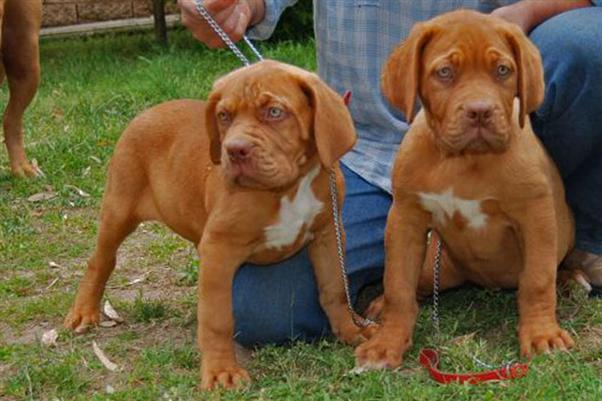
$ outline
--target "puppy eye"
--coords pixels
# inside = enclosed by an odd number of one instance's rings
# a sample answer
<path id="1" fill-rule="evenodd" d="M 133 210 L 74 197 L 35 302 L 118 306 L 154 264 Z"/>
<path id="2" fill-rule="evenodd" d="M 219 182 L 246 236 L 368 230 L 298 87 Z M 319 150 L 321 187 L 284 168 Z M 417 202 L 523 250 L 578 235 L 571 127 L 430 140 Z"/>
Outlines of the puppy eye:
<path id="1" fill-rule="evenodd" d="M 436 70 L 436 74 L 439 79 L 446 81 L 451 80 L 453 77 L 453 71 L 451 67 L 449 66 L 445 66 Z"/>
<path id="2" fill-rule="evenodd" d="M 499 65 L 498 65 L 496 69 L 496 73 L 498 77 L 503 78 L 507 77 L 511 72 L 511 69 L 507 65 L 501 64 Z"/>
<path id="3" fill-rule="evenodd" d="M 267 111 L 267 118 L 273 120 L 277 120 L 281 119 L 284 115 L 284 111 L 280 108 L 276 107 L 269 107 Z"/>
<path id="4" fill-rule="evenodd" d="M 216 115 L 219 121 L 224 123 L 229 122 L 230 118 L 230 114 L 228 112 L 224 111 L 219 111 Z"/>

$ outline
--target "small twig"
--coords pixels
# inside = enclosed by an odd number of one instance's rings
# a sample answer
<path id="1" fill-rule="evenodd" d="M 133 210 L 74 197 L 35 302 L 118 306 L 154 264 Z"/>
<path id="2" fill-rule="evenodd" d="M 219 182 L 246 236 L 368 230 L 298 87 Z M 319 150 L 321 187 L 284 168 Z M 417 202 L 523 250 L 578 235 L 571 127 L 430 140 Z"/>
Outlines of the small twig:
<path id="1" fill-rule="evenodd" d="M 46 291 L 48 290 L 57 283 L 60 278 L 61 277 L 57 277 L 43 290 Z"/>
<path id="2" fill-rule="evenodd" d="M 95 341 L 92 341 L 92 345 L 94 353 L 103 365 L 106 368 L 110 371 L 114 372 L 118 370 L 118 365 L 109 360 L 109 359 L 105 354 L 100 348 Z"/>

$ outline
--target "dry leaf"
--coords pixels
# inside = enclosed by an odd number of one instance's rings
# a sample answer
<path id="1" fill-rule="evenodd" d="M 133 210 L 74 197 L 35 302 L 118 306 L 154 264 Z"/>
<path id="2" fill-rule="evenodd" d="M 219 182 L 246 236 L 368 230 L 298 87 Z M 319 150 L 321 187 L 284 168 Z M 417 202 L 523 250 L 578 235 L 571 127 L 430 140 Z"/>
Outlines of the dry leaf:
<path id="1" fill-rule="evenodd" d="M 117 322 L 113 320 L 107 320 L 100 322 L 99 325 L 100 326 L 104 328 L 108 328 L 113 327 L 117 325 Z"/>
<path id="2" fill-rule="evenodd" d="M 109 360 L 108 358 L 104 353 L 99 347 L 95 341 L 92 341 L 92 344 L 93 350 L 95 354 L 104 366 L 109 370 L 114 372 L 114 371 L 118 370 L 118 365 L 117 365 Z"/>
<path id="3" fill-rule="evenodd" d="M 130 281 L 130 282 L 127 283 L 127 286 L 130 286 L 144 281 L 146 277 L 144 276 L 143 276 Z"/>
<path id="4" fill-rule="evenodd" d="M 74 185 L 68 184 L 63 187 L 73 189 L 79 196 L 84 197 L 90 197 L 90 194 L 87 193 L 81 189 Z"/>
<path id="5" fill-rule="evenodd" d="M 357 366 L 357 365 L 346 374 L 349 375 L 363 374 L 363 373 L 375 370 L 380 370 L 385 369 L 386 365 L 387 364 L 383 362 L 380 362 L 376 363 L 364 363 L 363 365 Z"/>
<path id="6" fill-rule="evenodd" d="M 101 159 L 95 156 L 91 155 L 90 157 L 89 155 L 89 158 L 99 164 L 103 164 L 102 163 Z"/>
<path id="7" fill-rule="evenodd" d="M 473 332 L 468 334 L 456 337 L 450 340 L 451 343 L 453 344 L 460 345 L 465 343 L 473 339 L 476 334 L 476 332 Z"/>
<path id="8" fill-rule="evenodd" d="M 44 332 L 41 338 L 41 342 L 43 346 L 50 347 L 55 346 L 58 338 L 58 333 L 56 329 L 54 329 Z"/>
<path id="9" fill-rule="evenodd" d="M 123 320 L 117 312 L 112 306 L 108 300 L 106 300 L 104 304 L 103 310 L 103 314 L 110 319 L 114 321 L 119 323 L 123 322 Z"/>
<path id="10" fill-rule="evenodd" d="M 116 391 L 115 390 L 111 385 L 106 385 L 106 386 L 105 390 L 107 394 L 112 394 Z"/>
<path id="11" fill-rule="evenodd" d="M 50 268 L 63 268 L 63 266 L 53 261 L 49 261 L 49 263 L 48 264 Z"/>
<path id="12" fill-rule="evenodd" d="M 37 193 L 28 197 L 27 200 L 30 202 L 37 202 L 49 200 L 54 198 L 57 196 L 56 192 L 55 192 L 51 190 L 50 191 L 46 191 Z"/>

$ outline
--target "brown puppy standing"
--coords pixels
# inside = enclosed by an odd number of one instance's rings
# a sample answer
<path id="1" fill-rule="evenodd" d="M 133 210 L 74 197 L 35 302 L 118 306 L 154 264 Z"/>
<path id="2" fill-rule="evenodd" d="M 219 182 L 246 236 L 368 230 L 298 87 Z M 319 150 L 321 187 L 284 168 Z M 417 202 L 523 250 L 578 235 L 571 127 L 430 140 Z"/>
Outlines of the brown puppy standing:
<path id="1" fill-rule="evenodd" d="M 424 295 L 432 292 L 432 256 L 425 258 L 427 247 L 427 231 L 433 227 L 441 236 L 445 251 L 441 275 L 441 289 L 457 286 L 467 281 L 494 288 L 518 288 L 519 327 L 518 331 L 521 355 L 571 347 L 573 342 L 568 333 L 559 327 L 556 317 L 556 272 L 559 264 L 573 245 L 574 228 L 559 173 L 530 127 L 528 115 L 543 101 L 544 83 L 539 52 L 518 27 L 497 18 L 471 11 L 456 11 L 415 26 L 407 40 L 392 53 L 383 71 L 382 88 L 386 97 L 412 121 L 417 94 L 423 106 L 402 143 L 394 167 L 392 179 L 394 201 L 388 217 L 386 232 L 386 264 L 384 280 L 384 304 L 381 328 L 373 338 L 356 349 L 357 362 L 361 366 L 377 368 L 399 366 L 404 352 L 410 347 L 418 309 L 417 290 Z"/>
<path id="2" fill-rule="evenodd" d="M 0 83 L 7 77 L 10 94 L 9 101 L 4 114 L 4 137 L 9 156 L 11 171 L 16 177 L 36 176 L 42 173 L 28 161 L 25 152 L 23 138 L 23 113 L 33 98 L 37 90 L 40 75 L 39 52 L 39 35 L 42 12 L 42 0 L 0 0 L 1 48 Z"/>
<path id="3" fill-rule="evenodd" d="M 167 102 L 147 110 L 133 120 L 118 142 L 110 165 L 108 181 L 104 197 L 97 246 L 79 287 L 75 303 L 65 321 L 67 327 L 75 329 L 99 322 L 99 305 L 106 282 L 114 267 L 117 247 L 144 220 L 160 220 L 177 233 L 197 245 L 201 266 L 199 275 L 198 340 L 202 353 L 202 387 L 208 389 L 217 384 L 232 388 L 248 378 L 248 374 L 236 363 L 233 344 L 232 283 L 236 271 L 243 262 L 274 263 L 292 255 L 307 244 L 320 292 L 320 302 L 329 319 L 333 331 L 343 342 L 356 343 L 362 339 L 362 330 L 356 327 L 346 306 L 343 283 L 337 265 L 337 253 L 328 186 L 329 171 L 333 167 L 337 173 L 339 203 L 343 200 L 343 183 L 337 160 L 354 145 L 356 136 L 350 115 L 341 98 L 314 74 L 275 61 L 265 61 L 230 73 L 216 82 L 207 102 L 188 100 Z"/>

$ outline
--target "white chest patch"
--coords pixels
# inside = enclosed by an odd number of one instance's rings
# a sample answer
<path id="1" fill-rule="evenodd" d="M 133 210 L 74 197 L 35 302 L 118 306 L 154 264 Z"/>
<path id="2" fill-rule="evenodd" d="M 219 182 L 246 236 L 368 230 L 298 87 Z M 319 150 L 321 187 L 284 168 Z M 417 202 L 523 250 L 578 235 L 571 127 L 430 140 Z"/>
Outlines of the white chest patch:
<path id="1" fill-rule="evenodd" d="M 445 192 L 439 194 L 435 193 L 420 193 L 418 194 L 422 207 L 433 215 L 434 220 L 439 224 L 443 225 L 458 212 L 461 216 L 467 220 L 469 227 L 476 229 L 484 227 L 487 221 L 487 215 L 482 212 L 480 200 L 468 200 L 456 197 L 452 194 L 454 190 L 450 189 Z"/>
<path id="2" fill-rule="evenodd" d="M 318 165 L 302 178 L 295 196 L 292 200 L 285 196 L 281 199 L 278 219 L 276 223 L 265 228 L 266 241 L 265 246 L 268 248 L 279 248 L 293 244 L 304 226 L 308 228 L 312 223 L 317 214 L 322 210 L 323 203 L 316 198 L 311 188 L 311 183 L 319 172 L 320 166 Z"/>

